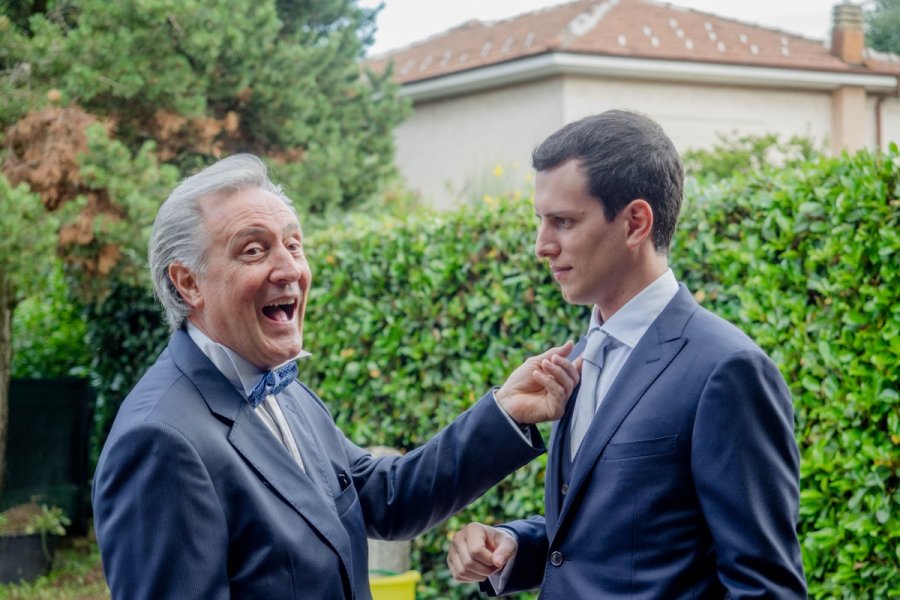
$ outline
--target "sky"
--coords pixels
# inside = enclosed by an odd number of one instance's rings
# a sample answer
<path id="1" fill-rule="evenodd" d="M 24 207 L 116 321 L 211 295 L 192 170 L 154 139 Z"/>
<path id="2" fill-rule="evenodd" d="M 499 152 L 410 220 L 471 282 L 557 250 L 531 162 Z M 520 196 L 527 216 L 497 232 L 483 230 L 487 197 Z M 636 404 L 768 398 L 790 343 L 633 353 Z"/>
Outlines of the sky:
<path id="1" fill-rule="evenodd" d="M 367 52 L 371 56 L 410 44 L 446 30 L 472 19 L 497 20 L 561 3 L 560 0 L 359 0 L 360 6 L 373 7 L 383 1 L 384 7 L 378 16 L 375 43 Z M 830 37 L 831 9 L 841 0 L 669 0 L 671 4 L 778 29 L 816 39 L 825 40 Z"/>

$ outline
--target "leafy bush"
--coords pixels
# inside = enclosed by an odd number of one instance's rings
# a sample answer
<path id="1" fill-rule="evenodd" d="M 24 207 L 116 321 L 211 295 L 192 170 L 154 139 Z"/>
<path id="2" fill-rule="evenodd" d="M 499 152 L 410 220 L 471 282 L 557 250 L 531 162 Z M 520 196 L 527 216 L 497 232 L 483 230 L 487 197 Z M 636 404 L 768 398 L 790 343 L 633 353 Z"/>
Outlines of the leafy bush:
<path id="1" fill-rule="evenodd" d="M 694 149 L 686 151 L 682 157 L 687 175 L 704 180 L 728 179 L 740 173 L 746 174 L 773 165 L 790 168 L 811 160 L 819 156 L 821 152 L 811 139 L 795 135 L 783 141 L 777 135 L 772 133 L 761 135 L 746 134 L 742 136 L 735 131 L 730 134 L 717 134 L 717 143 L 710 149 Z"/>
<path id="2" fill-rule="evenodd" d="M 894 147 L 888 154 L 821 159 L 779 171 L 767 170 L 691 189 L 671 257 L 675 274 L 692 288 L 699 300 L 752 335 L 779 365 L 794 394 L 798 437 L 802 455 L 800 532 L 811 598 L 886 597 L 900 586 L 900 404 L 896 358 L 900 353 L 900 303 L 897 280 L 900 251 L 900 156 Z M 388 217 L 348 220 L 330 229 L 305 232 L 314 274 L 305 341 L 313 357 L 300 363 L 301 375 L 330 406 L 339 426 L 359 444 L 413 448 L 428 439 L 531 353 L 580 334 L 588 316 L 587 308 L 566 306 L 548 272 L 532 255 L 534 219 L 530 202 L 518 200 L 400 221 Z M 123 396 L 165 342 L 165 334 L 148 294 L 140 288 L 119 287 L 110 298 L 116 303 L 91 317 L 92 346 L 115 350 L 99 353 L 94 370 L 105 402 L 100 419 L 110 419 Z M 444 559 L 452 532 L 471 520 L 494 523 L 542 512 L 544 459 L 532 462 L 461 513 L 414 542 L 414 565 L 424 573 L 419 598 L 477 598 L 474 587 L 452 583 Z"/>
<path id="3" fill-rule="evenodd" d="M 36 277 L 42 288 L 36 290 L 19 304 L 12 319 L 12 378 L 51 378 L 85 375 L 90 361 L 90 354 L 85 338 L 87 328 L 82 307 L 71 297 L 63 273 L 63 268 L 59 261 L 55 261 L 48 272 Z"/>
<path id="4" fill-rule="evenodd" d="M 900 587 L 900 405 L 897 359 L 900 354 L 900 296 L 897 284 L 900 273 L 900 157 L 894 145 L 886 155 L 861 154 L 821 160 L 778 171 L 772 170 L 726 181 L 707 189 L 707 196 L 689 199 L 673 251 L 676 272 L 709 308 L 740 326 L 775 359 L 791 389 L 795 403 L 796 433 L 801 450 L 801 498 L 800 533 L 811 598 L 892 597 Z"/>
<path id="5" fill-rule="evenodd" d="M 305 344 L 314 357 L 300 363 L 301 374 L 331 407 L 339 428 L 360 445 L 387 445 L 409 450 L 425 442 L 494 385 L 501 384 L 510 370 L 529 356 L 578 335 L 587 319 L 587 308 L 565 305 L 546 267 L 540 266 L 532 253 L 534 229 L 533 206 L 526 200 L 493 207 L 482 206 L 436 217 L 414 218 L 402 224 L 391 220 L 313 235 L 308 244 L 314 274 Z M 543 460 L 533 462 L 458 515 L 415 541 L 414 559 L 424 578 L 418 598 L 467 597 L 474 588 L 452 584 L 444 557 L 451 534 L 471 519 L 491 523 L 541 512 L 543 499 Z"/>

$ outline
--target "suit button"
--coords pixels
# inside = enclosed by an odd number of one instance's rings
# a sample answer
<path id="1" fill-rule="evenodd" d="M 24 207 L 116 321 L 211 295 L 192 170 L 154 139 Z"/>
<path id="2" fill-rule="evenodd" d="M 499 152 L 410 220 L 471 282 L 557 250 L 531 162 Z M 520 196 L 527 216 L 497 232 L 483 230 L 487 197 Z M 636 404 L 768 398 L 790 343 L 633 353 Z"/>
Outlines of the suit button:
<path id="1" fill-rule="evenodd" d="M 550 561 L 552 565 L 557 567 L 561 565 L 563 561 L 563 556 L 561 552 L 557 551 L 553 551 L 550 556 Z"/>
<path id="2" fill-rule="evenodd" d="M 562 483 L 560 491 L 561 491 L 561 495 L 565 496 L 567 494 L 568 490 L 568 486 L 566 483 Z"/>

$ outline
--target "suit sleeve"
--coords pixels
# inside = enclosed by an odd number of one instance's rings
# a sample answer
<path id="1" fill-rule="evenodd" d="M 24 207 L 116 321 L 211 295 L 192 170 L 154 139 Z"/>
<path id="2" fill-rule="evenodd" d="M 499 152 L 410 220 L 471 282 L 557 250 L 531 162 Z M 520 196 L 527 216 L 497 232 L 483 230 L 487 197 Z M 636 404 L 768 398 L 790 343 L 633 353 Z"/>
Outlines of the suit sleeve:
<path id="1" fill-rule="evenodd" d="M 517 539 L 517 549 L 514 562 L 503 590 L 498 594 L 489 581 L 485 581 L 480 584 L 481 590 L 491 596 L 503 595 L 528 590 L 537 589 L 542 584 L 549 548 L 545 519 L 542 515 L 506 523 L 500 526 L 513 532 Z"/>
<path id="2" fill-rule="evenodd" d="M 369 537 L 381 539 L 409 539 L 432 527 L 464 507 L 512 472 L 545 451 L 538 429 L 531 427 L 531 439 L 538 441 L 533 445 L 528 443 L 517 429 L 511 424 L 494 399 L 492 392 L 488 394 L 427 443 L 403 456 L 375 458 L 349 441 L 345 441 L 353 482 L 359 496 Z"/>
<path id="3" fill-rule="evenodd" d="M 227 567 L 228 528 L 209 475 L 192 446 L 177 432 L 163 425 L 141 425 L 119 435 L 105 453 L 105 459 L 95 477 L 93 496 L 97 539 L 101 541 L 103 567 L 114 599 L 145 600 L 229 599 Z"/>
<path id="4" fill-rule="evenodd" d="M 712 372 L 699 401 L 692 440 L 691 468 L 700 505 L 714 542 L 719 579 L 733 598 L 766 597 L 783 599 L 806 598 L 806 591 L 796 527 L 799 507 L 799 454 L 793 432 L 793 413 L 789 391 L 774 364 L 760 351 L 747 350 L 725 357 Z"/>

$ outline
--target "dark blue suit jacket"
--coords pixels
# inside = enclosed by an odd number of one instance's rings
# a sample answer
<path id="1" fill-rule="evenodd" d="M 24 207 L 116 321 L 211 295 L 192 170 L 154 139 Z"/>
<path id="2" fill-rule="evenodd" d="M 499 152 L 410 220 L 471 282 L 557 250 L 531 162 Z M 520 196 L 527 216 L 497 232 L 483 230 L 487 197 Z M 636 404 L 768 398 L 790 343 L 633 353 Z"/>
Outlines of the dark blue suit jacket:
<path id="1" fill-rule="evenodd" d="M 519 549 L 506 593 L 541 586 L 540 598 L 558 600 L 624 598 L 632 599 L 767 598 L 784 600 L 807 597 L 797 534 L 799 455 L 794 435 L 791 397 L 777 368 L 751 340 L 732 325 L 698 306 L 686 288 L 682 287 L 636 346 L 601 404 L 574 462 L 569 461 L 568 438 L 572 404 L 552 432 L 546 479 L 545 516 L 507 524 L 519 537 Z"/>
<path id="2" fill-rule="evenodd" d="M 302 383 L 291 384 L 278 400 L 301 451 L 305 474 L 228 381 L 182 331 L 176 331 L 163 354 L 124 401 L 102 452 L 94 479 L 93 498 L 96 533 L 113 599 L 181 600 L 322 598 L 369 599 L 366 538 L 403 539 L 412 537 L 451 515 L 543 449 L 530 447 L 508 421 L 489 394 L 428 443 L 402 457 L 375 458 L 342 436 L 322 402 Z"/>

